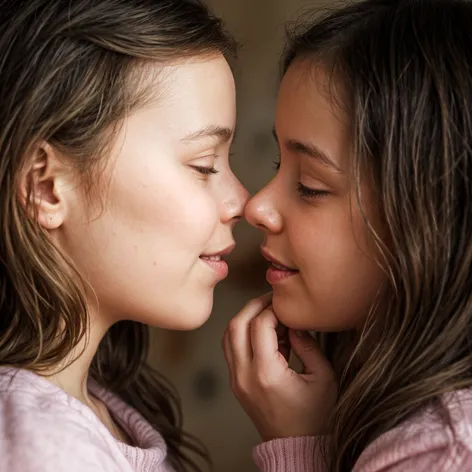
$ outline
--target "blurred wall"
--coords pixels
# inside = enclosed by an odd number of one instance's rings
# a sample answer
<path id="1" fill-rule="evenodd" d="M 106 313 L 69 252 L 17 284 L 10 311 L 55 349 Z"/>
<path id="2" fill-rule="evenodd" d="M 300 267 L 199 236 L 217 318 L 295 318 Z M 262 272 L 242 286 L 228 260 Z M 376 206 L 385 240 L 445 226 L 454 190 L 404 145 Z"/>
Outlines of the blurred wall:
<path id="1" fill-rule="evenodd" d="M 229 386 L 227 371 L 221 347 L 222 335 L 229 321 L 248 300 L 269 290 L 265 282 L 266 264 L 259 255 L 260 234 L 245 223 L 240 223 L 235 233 L 238 246 L 230 260 L 230 277 L 216 288 L 214 309 L 211 319 L 199 330 L 181 333 L 153 330 L 151 360 L 177 387 L 182 397 L 186 429 L 198 437 L 209 447 L 217 472 L 248 472 L 257 471 L 251 460 L 251 449 L 258 441 L 257 433 L 234 398 Z M 206 0 L 217 15 L 222 17 L 230 31 L 242 45 L 235 71 L 238 99 L 238 114 L 237 135 L 233 148 L 234 155 L 231 164 L 235 173 L 252 194 L 265 184 L 274 173 L 272 161 L 277 158 L 271 133 L 274 121 L 275 104 L 279 77 L 279 61 L 284 39 L 285 22 L 293 20 L 307 8 L 316 8 L 317 1 L 285 0 Z"/>

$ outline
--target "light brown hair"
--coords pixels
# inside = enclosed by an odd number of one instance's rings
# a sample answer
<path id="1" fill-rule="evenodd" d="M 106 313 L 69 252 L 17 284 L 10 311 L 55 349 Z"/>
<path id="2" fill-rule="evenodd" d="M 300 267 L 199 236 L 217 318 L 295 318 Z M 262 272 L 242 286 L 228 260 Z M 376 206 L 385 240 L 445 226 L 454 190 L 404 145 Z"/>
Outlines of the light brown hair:
<path id="1" fill-rule="evenodd" d="M 33 148 L 42 141 L 47 142 L 70 160 L 83 176 L 84 188 L 88 192 L 96 189 L 103 164 L 119 125 L 129 112 L 149 99 L 149 92 L 144 85 L 147 64 L 159 65 L 190 57 L 219 53 L 228 56 L 235 54 L 235 43 L 224 31 L 220 20 L 211 15 L 200 0 L 40 0 L 14 1 L 0 0 L 0 136 L 0 364 L 41 372 L 61 363 L 87 334 L 88 320 L 84 283 L 70 261 L 66 261 L 19 198 L 20 175 Z M 135 408 L 164 436 L 168 447 L 170 461 L 177 471 L 200 470 L 191 453 L 208 459 L 205 449 L 195 440 L 183 433 L 179 400 L 174 390 L 147 362 L 149 336 L 147 327 L 136 322 L 122 321 L 113 326 L 102 341 L 93 363 L 91 376 Z"/>

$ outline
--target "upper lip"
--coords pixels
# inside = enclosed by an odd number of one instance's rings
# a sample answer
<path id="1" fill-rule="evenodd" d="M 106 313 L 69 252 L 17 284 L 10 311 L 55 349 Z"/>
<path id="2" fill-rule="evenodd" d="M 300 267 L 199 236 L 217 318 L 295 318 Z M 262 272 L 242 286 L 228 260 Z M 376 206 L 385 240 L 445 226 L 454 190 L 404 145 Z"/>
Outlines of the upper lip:
<path id="1" fill-rule="evenodd" d="M 293 268 L 281 261 L 277 259 L 263 246 L 261 246 L 261 252 L 264 258 L 270 262 L 277 265 L 285 267 L 290 270 L 297 271 L 297 269 Z"/>
<path id="2" fill-rule="evenodd" d="M 224 249 L 223 250 L 211 253 L 207 253 L 201 254 L 201 256 L 208 257 L 214 257 L 228 255 L 233 251 L 235 247 L 235 243 L 232 243 L 232 244 L 228 246 Z"/>

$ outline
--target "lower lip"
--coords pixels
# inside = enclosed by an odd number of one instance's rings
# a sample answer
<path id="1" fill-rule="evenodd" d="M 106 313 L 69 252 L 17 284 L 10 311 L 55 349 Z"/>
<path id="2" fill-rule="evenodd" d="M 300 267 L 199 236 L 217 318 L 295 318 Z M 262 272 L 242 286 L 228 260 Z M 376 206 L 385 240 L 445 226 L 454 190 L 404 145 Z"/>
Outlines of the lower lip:
<path id="1" fill-rule="evenodd" d="M 289 278 L 298 274 L 298 271 L 284 270 L 278 269 L 272 266 L 266 271 L 266 278 L 269 284 L 273 285 L 281 282 Z"/>
<path id="2" fill-rule="evenodd" d="M 211 267 L 218 276 L 218 278 L 222 280 L 226 278 L 228 274 L 228 265 L 225 261 L 221 260 L 218 261 L 205 259 L 203 258 L 199 258 L 206 264 Z"/>

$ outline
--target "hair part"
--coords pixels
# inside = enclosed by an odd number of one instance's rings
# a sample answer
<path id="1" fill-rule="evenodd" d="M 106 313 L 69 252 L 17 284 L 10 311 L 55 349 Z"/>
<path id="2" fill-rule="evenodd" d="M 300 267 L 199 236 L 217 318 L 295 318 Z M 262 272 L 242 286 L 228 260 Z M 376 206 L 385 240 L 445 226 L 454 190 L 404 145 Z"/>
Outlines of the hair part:
<path id="1" fill-rule="evenodd" d="M 352 136 L 352 173 L 357 191 L 357 202 L 361 203 L 360 189 L 365 182 L 370 186 L 388 236 L 383 238 L 367 220 L 367 228 L 380 253 L 379 261 L 389 278 L 381 303 L 373 299 L 373 309 L 355 342 L 351 357 L 342 371 L 339 397 L 332 421 L 333 435 L 327 457 L 331 470 L 339 472 L 352 469 L 363 450 L 379 436 L 432 405 L 440 402 L 441 394 L 472 387 L 472 244 L 469 239 L 472 229 L 471 189 L 472 173 L 472 34 L 472 3 L 464 0 L 365 0 L 347 5 L 291 32 L 284 62 L 284 71 L 301 58 L 317 67 L 321 64 L 343 91 L 343 96 L 332 97 L 340 101 L 348 114 Z"/>
<path id="2" fill-rule="evenodd" d="M 89 326 L 86 299 L 86 284 L 71 262 L 58 251 L 44 231 L 19 198 L 20 179 L 34 149 L 42 142 L 47 142 L 69 161 L 83 176 L 84 196 L 97 189 L 99 177 L 121 123 L 130 112 L 150 100 L 149 77 L 163 85 L 159 74 L 150 73 L 150 66 L 158 67 L 195 57 L 222 54 L 229 59 L 236 54 L 236 44 L 224 30 L 221 21 L 211 15 L 201 0 L 162 0 L 158 1 L 122 0 L 39 0 L 17 1 L 0 0 L 1 31 L 0 36 L 0 212 L 1 237 L 0 248 L 0 364 L 41 372 L 61 364 L 87 335 Z M 177 471 L 201 469 L 191 454 L 208 460 L 208 454 L 200 443 L 182 432 L 182 419 L 178 397 L 173 389 L 147 362 L 149 338 L 148 327 L 135 322 L 123 321 L 113 326 L 102 341 L 92 366 L 92 376 L 139 411 L 163 436 L 167 443 L 170 461 Z"/>

